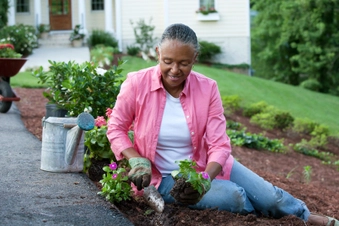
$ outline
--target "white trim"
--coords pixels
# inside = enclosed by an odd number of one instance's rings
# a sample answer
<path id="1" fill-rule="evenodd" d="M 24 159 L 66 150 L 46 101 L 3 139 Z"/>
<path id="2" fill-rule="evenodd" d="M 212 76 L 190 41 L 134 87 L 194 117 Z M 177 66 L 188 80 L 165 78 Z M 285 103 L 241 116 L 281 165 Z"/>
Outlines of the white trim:
<path id="1" fill-rule="evenodd" d="M 112 0 L 105 0 L 104 3 L 105 19 L 105 31 L 110 33 L 113 34 L 114 34 L 113 21 L 112 4 Z"/>
<path id="2" fill-rule="evenodd" d="M 82 1 L 80 0 L 78 6 L 78 12 L 79 12 L 78 16 L 79 24 L 81 24 L 81 33 L 85 34 L 86 36 L 88 32 L 87 30 L 86 19 L 86 8 L 85 1 Z"/>
<path id="3" fill-rule="evenodd" d="M 169 0 L 163 0 L 164 6 L 164 27 L 170 26 L 169 25 Z"/>
<path id="4" fill-rule="evenodd" d="M 8 17 L 8 25 L 10 26 L 15 25 L 15 0 L 9 0 L 9 4 Z"/>
<path id="5" fill-rule="evenodd" d="M 41 21 L 41 13 L 42 15 L 41 8 L 41 0 L 34 0 L 34 5 L 35 15 L 34 13 L 35 17 L 35 25 L 36 27 L 40 25 L 39 24 L 43 23 Z"/>
<path id="6" fill-rule="evenodd" d="M 115 0 L 115 12 L 116 30 L 116 38 L 118 42 L 119 51 L 122 52 L 122 20 L 121 15 L 122 7 L 121 0 Z"/>
<path id="7" fill-rule="evenodd" d="M 201 13 L 197 13 L 197 19 L 200 21 L 216 21 L 220 20 L 220 17 L 218 12 L 214 12 L 216 13 L 209 13 L 206 15 L 205 15 Z"/>

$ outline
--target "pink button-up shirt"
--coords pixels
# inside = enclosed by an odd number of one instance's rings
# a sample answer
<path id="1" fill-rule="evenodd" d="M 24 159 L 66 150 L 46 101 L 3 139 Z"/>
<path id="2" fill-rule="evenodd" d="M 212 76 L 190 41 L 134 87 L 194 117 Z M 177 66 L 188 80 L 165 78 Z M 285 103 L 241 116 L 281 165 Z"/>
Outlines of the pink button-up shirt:
<path id="1" fill-rule="evenodd" d="M 166 101 L 166 93 L 161 80 L 161 73 L 159 65 L 128 74 L 126 79 L 123 83 L 109 121 L 107 135 L 116 158 L 120 160 L 124 157 L 121 152 L 128 148 L 133 147 L 142 156 L 149 159 L 152 164 L 152 179 L 151 183 L 157 187 L 160 185 L 162 176 L 156 168 L 154 163 L 159 132 Z M 231 152 L 230 140 L 226 133 L 226 121 L 223 113 L 224 111 L 219 91 L 215 81 L 192 70 L 185 83 L 184 89 L 180 95 L 180 100 L 186 119 L 187 124 L 190 131 L 193 150 L 193 158 L 197 163 L 198 171 L 204 171 L 208 162 L 218 162 L 222 167 L 222 172 L 216 177 L 220 179 L 229 179 L 231 170 L 233 163 L 233 158 Z M 127 134 L 132 123 L 134 123 L 134 144 L 132 144 Z"/>

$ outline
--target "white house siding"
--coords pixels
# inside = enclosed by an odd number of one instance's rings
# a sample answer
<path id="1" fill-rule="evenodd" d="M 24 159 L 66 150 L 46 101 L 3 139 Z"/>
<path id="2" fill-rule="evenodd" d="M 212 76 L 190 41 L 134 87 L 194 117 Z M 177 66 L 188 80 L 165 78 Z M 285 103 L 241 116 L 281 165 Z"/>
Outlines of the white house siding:
<path id="1" fill-rule="evenodd" d="M 35 22 L 34 17 L 35 17 L 34 2 L 33 0 L 29 1 L 29 12 L 27 13 L 17 13 L 15 8 L 15 24 L 26 24 L 35 26 Z"/>
<path id="2" fill-rule="evenodd" d="M 163 25 L 164 21 L 163 16 L 163 0 L 145 0 L 141 1 L 131 0 L 123 0 L 122 3 L 122 16 L 121 14 L 122 19 L 121 23 L 122 27 L 122 40 L 123 38 L 122 46 L 125 51 L 127 46 L 133 44 L 135 41 L 134 31 L 133 28 L 140 19 L 144 19 L 146 23 L 155 26 L 154 37 L 160 38 L 160 36 L 163 31 Z M 130 22 L 132 20 L 135 24 L 132 26 Z M 151 24 L 148 22 L 152 18 Z"/>
<path id="3" fill-rule="evenodd" d="M 122 0 L 122 28 L 123 50 L 126 50 L 126 46 L 134 43 L 135 37 L 134 38 L 133 28 L 130 23 L 130 20 L 137 21 L 143 17 L 147 23 L 152 16 L 152 23 L 155 27 L 154 36 L 160 38 L 163 31 L 169 24 L 176 23 L 183 23 L 191 27 L 196 33 L 199 39 L 212 42 L 218 45 L 222 48 L 222 53 L 215 57 L 213 61 L 228 64 L 238 64 L 245 63 L 250 64 L 250 47 L 249 18 L 249 0 L 216 0 L 216 8 L 221 19 L 217 21 L 199 21 L 196 11 L 199 7 L 199 0 L 168 0 L 169 3 L 167 11 L 168 15 L 168 24 L 165 24 L 165 20 L 166 12 L 164 12 L 164 0 L 153 1 L 147 0 L 143 1 L 129 0 Z"/>
<path id="4" fill-rule="evenodd" d="M 48 0 L 41 0 L 41 23 L 44 24 L 49 24 L 49 15 L 48 4 Z"/>
<path id="5" fill-rule="evenodd" d="M 250 23 L 249 0 L 215 0 L 215 5 L 220 17 L 219 21 L 199 21 L 196 11 L 199 7 L 199 0 L 135 0 L 121 0 L 121 39 L 122 49 L 125 53 L 127 46 L 134 43 L 135 39 L 133 27 L 129 21 L 137 22 L 143 18 L 148 25 L 150 18 L 152 18 L 151 25 L 155 26 L 154 37 L 159 38 L 164 30 L 169 24 L 176 23 L 184 23 L 194 29 L 199 39 L 212 42 L 222 47 L 222 53 L 215 57 L 213 61 L 228 64 L 232 64 L 251 63 L 250 54 Z M 91 11 L 91 1 L 86 1 L 86 27 L 89 34 L 94 29 L 105 30 L 105 11 Z M 30 13 L 16 14 L 16 24 L 22 23 L 26 24 L 35 25 L 34 1 L 30 0 Z M 79 18 L 78 7 L 79 1 L 85 0 L 72 0 L 72 25 L 80 24 Z M 42 11 L 41 20 L 43 24 L 49 22 L 48 5 L 48 0 L 42 0 L 41 11 Z M 117 28 L 115 14 L 115 0 L 112 0 L 113 28 L 116 32 Z M 165 10 L 166 1 L 168 4 Z"/>
<path id="6" fill-rule="evenodd" d="M 90 33 L 94 30 L 105 30 L 105 12 L 104 10 L 96 11 L 92 11 L 91 8 L 91 1 L 86 1 L 86 21 L 87 29 L 89 32 Z"/>

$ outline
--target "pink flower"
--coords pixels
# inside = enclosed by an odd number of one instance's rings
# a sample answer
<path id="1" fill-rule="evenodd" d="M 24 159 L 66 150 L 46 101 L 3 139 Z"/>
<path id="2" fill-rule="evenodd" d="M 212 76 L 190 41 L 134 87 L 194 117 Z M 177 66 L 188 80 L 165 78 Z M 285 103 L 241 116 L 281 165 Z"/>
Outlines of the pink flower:
<path id="1" fill-rule="evenodd" d="M 116 179 L 118 176 L 118 174 L 113 174 L 112 177 L 112 179 Z"/>
<path id="2" fill-rule="evenodd" d="M 111 108 L 107 108 L 106 111 L 106 116 L 109 118 L 112 112 L 112 109 Z"/>
<path id="3" fill-rule="evenodd" d="M 109 164 L 110 169 L 113 170 L 117 169 L 117 165 L 114 161 L 113 163 Z"/>
<path id="4" fill-rule="evenodd" d="M 202 176 L 202 178 L 207 179 L 209 179 L 209 176 L 207 172 L 201 172 Z"/>
<path id="5" fill-rule="evenodd" d="M 95 120 L 95 126 L 99 127 L 107 125 L 107 123 L 104 117 L 102 116 L 98 116 Z"/>

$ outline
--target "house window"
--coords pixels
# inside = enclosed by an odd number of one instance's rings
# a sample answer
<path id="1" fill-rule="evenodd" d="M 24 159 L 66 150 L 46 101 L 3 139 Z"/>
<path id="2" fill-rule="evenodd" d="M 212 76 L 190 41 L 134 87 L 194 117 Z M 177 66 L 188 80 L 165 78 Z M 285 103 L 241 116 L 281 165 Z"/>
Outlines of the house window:
<path id="1" fill-rule="evenodd" d="M 200 11 L 204 11 L 208 13 L 211 12 L 216 12 L 215 5 L 215 0 L 200 0 L 199 7 L 200 7 L 199 9 Z"/>
<path id="2" fill-rule="evenodd" d="M 91 6 L 93 11 L 104 10 L 104 0 L 92 0 L 92 2 Z"/>
<path id="3" fill-rule="evenodd" d="M 16 12 L 19 13 L 28 13 L 29 11 L 29 0 L 17 0 L 16 3 Z"/>

